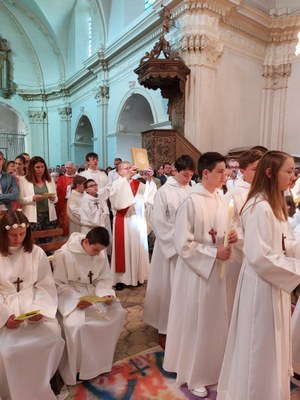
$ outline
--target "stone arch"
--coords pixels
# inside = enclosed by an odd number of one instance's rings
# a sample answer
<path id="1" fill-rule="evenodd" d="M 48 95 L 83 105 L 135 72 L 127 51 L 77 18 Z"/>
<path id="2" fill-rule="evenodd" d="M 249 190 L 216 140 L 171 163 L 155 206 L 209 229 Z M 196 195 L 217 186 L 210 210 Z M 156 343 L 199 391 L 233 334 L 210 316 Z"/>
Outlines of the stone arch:
<path id="1" fill-rule="evenodd" d="M 85 155 L 89 152 L 93 152 L 94 131 L 91 123 L 89 119 L 84 113 L 80 118 L 77 124 L 74 137 L 74 141 L 72 145 L 73 151 L 72 158 L 76 164 L 83 164 L 85 160 Z"/>
<path id="2" fill-rule="evenodd" d="M 0 149 L 5 155 L 8 160 L 14 160 L 16 156 L 25 151 L 25 135 L 26 127 L 23 120 L 15 109 L 4 103 L 0 102 Z"/>
<path id="3" fill-rule="evenodd" d="M 151 129 L 151 125 L 154 123 L 154 119 L 151 107 L 149 101 L 141 94 L 134 93 L 129 97 L 127 99 L 123 105 L 119 114 L 116 132 L 116 146 L 117 152 L 115 153 L 126 159 L 131 159 L 130 148 L 133 147 L 141 147 L 142 140 L 141 136 L 141 132 Z"/>

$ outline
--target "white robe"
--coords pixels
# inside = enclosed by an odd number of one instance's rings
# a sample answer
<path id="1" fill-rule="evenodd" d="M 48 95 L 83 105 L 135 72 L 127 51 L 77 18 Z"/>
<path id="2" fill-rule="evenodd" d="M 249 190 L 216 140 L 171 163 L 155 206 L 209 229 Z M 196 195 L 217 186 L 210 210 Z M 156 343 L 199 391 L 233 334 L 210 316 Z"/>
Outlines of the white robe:
<path id="1" fill-rule="evenodd" d="M 295 372 L 299 375 L 300 375 L 300 302 L 298 298 L 298 300 L 292 316 L 292 356 L 293 368 Z"/>
<path id="2" fill-rule="evenodd" d="M 88 169 L 84 171 L 79 174 L 87 179 L 93 179 L 98 185 L 98 190 L 99 196 L 100 196 L 105 200 L 109 199 L 108 198 L 110 185 L 108 178 L 108 177 L 105 172 L 97 170 L 96 171 L 89 169 Z"/>
<path id="3" fill-rule="evenodd" d="M 149 262 L 147 235 L 147 223 L 145 213 L 145 199 L 144 197 L 145 185 L 140 183 L 136 196 L 133 195 L 130 185 L 126 178 L 121 177 L 113 182 L 110 193 L 110 199 L 111 205 L 114 215 L 114 227 L 115 227 L 116 211 L 129 207 L 124 220 L 125 250 L 125 273 L 115 273 L 115 248 L 113 240 L 113 247 L 111 265 L 114 283 L 120 282 L 129 285 L 136 286 L 138 282 L 142 283 L 148 278 Z M 115 234 L 115 228 L 112 233 Z"/>
<path id="4" fill-rule="evenodd" d="M 217 247 L 223 243 L 228 208 L 223 196 L 216 192 L 210 193 L 200 183 L 190 188 L 190 193 L 178 209 L 175 221 L 174 240 L 178 256 L 172 288 L 164 363 L 165 370 L 177 373 L 177 382 L 180 384 L 187 383 L 189 390 L 202 385 L 206 386 L 217 383 L 225 348 L 230 319 L 233 297 L 231 280 L 236 279 L 235 275 L 236 271 L 230 267 L 230 261 L 226 263 L 225 278 L 220 278 L 221 266 L 221 261 L 216 259 Z M 216 244 L 213 244 L 212 238 L 209 232 L 212 228 L 217 231 Z"/>
<path id="5" fill-rule="evenodd" d="M 259 399 L 288 400 L 290 396 L 290 375 L 292 371 L 291 364 L 290 319 L 291 309 L 290 292 L 300 283 L 300 260 L 290 257 L 299 256 L 300 246 L 292 237 L 287 222 L 282 222 L 276 219 L 269 204 L 260 197 L 253 208 L 254 199 L 250 199 L 242 212 L 242 222 L 244 229 L 244 252 L 245 256 L 237 287 L 231 324 L 218 389 L 217 400 L 255 400 Z M 286 237 L 285 244 L 287 251 L 287 256 L 283 254 L 282 233 Z"/>
<path id="6" fill-rule="evenodd" d="M 86 234 L 94 227 L 101 226 L 106 228 L 111 236 L 111 227 L 110 222 L 109 211 L 106 200 L 100 195 L 97 197 L 92 196 L 85 192 L 84 192 L 82 197 L 80 211 L 81 233 Z"/>
<path id="7" fill-rule="evenodd" d="M 156 238 L 151 263 L 145 298 L 143 318 L 145 323 L 158 329 L 159 333 L 166 334 L 171 294 L 171 290 L 177 257 L 174 240 L 174 229 L 175 217 L 178 207 L 186 197 L 190 189 L 190 185 L 182 186 L 172 177 L 170 177 L 162 187 L 157 192 L 154 201 L 152 216 L 152 222 L 153 228 Z"/>
<path id="8" fill-rule="evenodd" d="M 12 250 L 13 254 L 6 257 L 0 256 L 0 398 L 7 400 L 11 399 L 16 400 L 22 399 L 39 400 L 54 400 L 56 397 L 50 387 L 50 381 L 58 366 L 63 350 L 64 342 L 61 336 L 60 328 L 55 318 L 57 307 L 57 295 L 53 277 L 47 257 L 42 249 L 34 245 L 32 253 L 25 253 L 22 248 Z M 17 315 L 39 309 L 44 316 L 42 320 L 35 322 L 25 321 L 16 329 L 8 329 L 5 325 L 8 319 L 13 314 Z M 18 277 L 23 281 L 20 285 L 19 293 L 14 283 Z"/>
<path id="9" fill-rule="evenodd" d="M 66 342 L 66 348 L 60 364 L 60 373 L 65 383 L 71 385 L 76 384 L 76 375 L 79 371 L 79 377 L 85 380 L 90 379 L 100 374 L 111 370 L 115 348 L 124 320 L 125 312 L 118 300 L 109 305 L 99 303 L 82 310 L 76 307 L 82 295 L 95 295 L 102 296 L 115 294 L 111 288 L 112 278 L 106 254 L 102 251 L 99 256 L 90 257 L 80 245 L 85 236 L 76 232 L 71 235 L 67 243 L 55 253 L 53 258 L 54 274 L 58 292 L 58 306 L 62 319 L 62 325 Z M 92 285 L 88 275 L 92 271 Z"/>
<path id="10" fill-rule="evenodd" d="M 80 232 L 81 230 L 80 211 L 83 194 L 74 190 L 72 190 L 67 202 L 67 210 L 69 225 L 69 232 L 70 234 L 74 232 Z"/>

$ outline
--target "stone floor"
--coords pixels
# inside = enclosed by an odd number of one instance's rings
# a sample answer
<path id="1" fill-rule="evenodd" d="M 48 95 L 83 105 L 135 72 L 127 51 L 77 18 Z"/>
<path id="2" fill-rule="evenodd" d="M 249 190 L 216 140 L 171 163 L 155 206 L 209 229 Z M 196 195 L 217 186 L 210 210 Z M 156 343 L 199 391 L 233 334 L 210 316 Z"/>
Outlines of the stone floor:
<path id="1" fill-rule="evenodd" d="M 123 306 L 127 311 L 125 323 L 116 347 L 114 361 L 121 360 L 137 353 L 156 346 L 158 345 L 158 334 L 156 330 L 143 322 L 143 309 L 146 287 L 146 282 L 142 285 L 137 287 L 127 287 L 121 291 L 116 291 L 117 296 L 120 300 Z"/>

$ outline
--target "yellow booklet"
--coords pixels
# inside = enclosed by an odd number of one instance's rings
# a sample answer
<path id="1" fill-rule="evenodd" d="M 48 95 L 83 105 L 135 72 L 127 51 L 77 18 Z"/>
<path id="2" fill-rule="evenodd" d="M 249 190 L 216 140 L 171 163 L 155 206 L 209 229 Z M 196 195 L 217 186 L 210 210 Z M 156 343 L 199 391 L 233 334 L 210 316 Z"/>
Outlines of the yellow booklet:
<path id="1" fill-rule="evenodd" d="M 13 319 L 17 320 L 25 320 L 39 314 L 40 312 L 40 310 L 36 310 L 26 313 L 21 314 Z"/>
<path id="2" fill-rule="evenodd" d="M 112 301 L 115 300 L 115 297 L 111 296 L 110 297 L 106 296 L 100 297 L 96 295 L 84 295 L 79 298 L 79 300 L 87 301 L 91 303 L 92 304 L 100 302 Z"/>
<path id="3" fill-rule="evenodd" d="M 55 195 L 55 193 L 44 192 L 42 195 L 43 197 L 48 198 Z"/>

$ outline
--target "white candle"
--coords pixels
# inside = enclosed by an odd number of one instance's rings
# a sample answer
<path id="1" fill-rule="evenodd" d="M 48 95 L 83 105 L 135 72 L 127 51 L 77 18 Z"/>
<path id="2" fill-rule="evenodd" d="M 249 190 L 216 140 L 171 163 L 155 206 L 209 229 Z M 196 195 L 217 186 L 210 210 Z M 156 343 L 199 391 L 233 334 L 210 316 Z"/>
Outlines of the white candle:
<path id="1" fill-rule="evenodd" d="M 234 208 L 234 202 L 232 198 L 229 203 L 228 210 L 227 221 L 225 233 L 224 241 L 224 245 L 226 248 L 229 244 L 228 241 L 228 237 L 232 227 L 232 223 Z M 221 265 L 221 269 L 220 276 L 222 278 L 224 278 L 225 272 L 225 261 L 223 261 Z"/>

